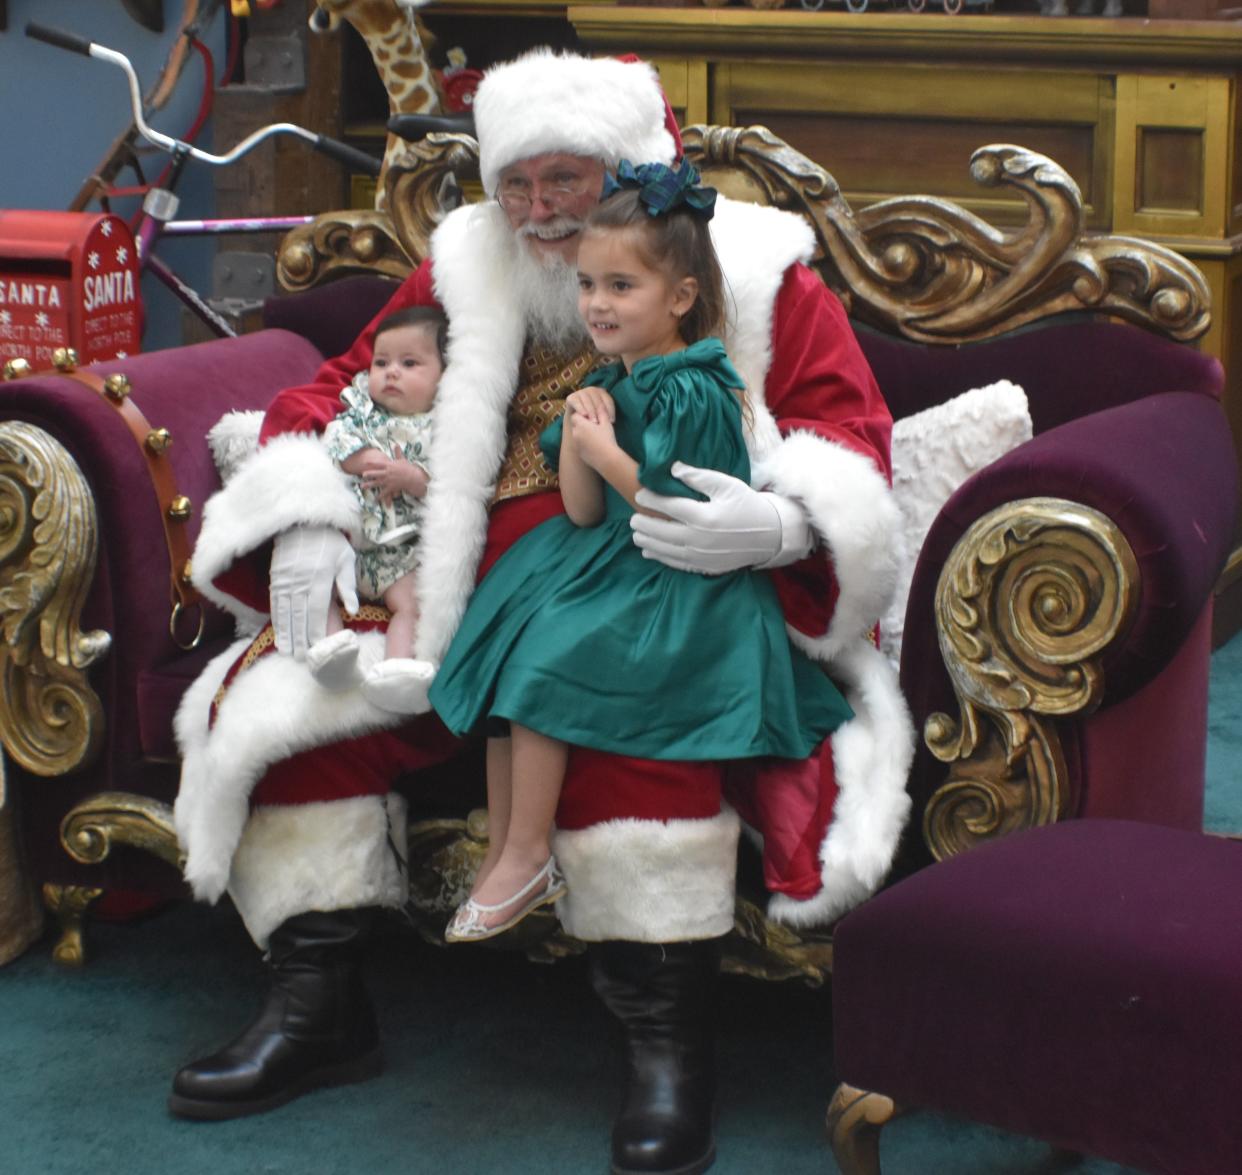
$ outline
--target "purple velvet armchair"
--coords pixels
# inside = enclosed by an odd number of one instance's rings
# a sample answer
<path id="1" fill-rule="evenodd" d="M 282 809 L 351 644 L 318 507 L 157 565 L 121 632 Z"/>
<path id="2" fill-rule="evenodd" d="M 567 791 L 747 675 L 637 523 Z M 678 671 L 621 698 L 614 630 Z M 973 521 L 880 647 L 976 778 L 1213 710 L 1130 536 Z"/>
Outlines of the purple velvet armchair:
<path id="1" fill-rule="evenodd" d="M 1157 245 L 1083 232 L 1081 198 L 1060 167 L 1015 147 L 984 148 L 972 166 L 981 182 L 1001 185 L 1028 214 L 1023 227 L 1002 233 L 948 202 L 911 196 L 852 213 L 829 175 L 760 128 L 689 128 L 685 145 L 711 181 L 730 193 L 801 211 L 819 236 L 823 277 L 844 297 L 897 419 L 999 378 L 1020 383 L 1029 399 L 1035 437 L 969 478 L 942 508 L 917 557 L 907 609 L 900 678 L 924 740 L 909 783 L 916 805 L 902 867 L 954 853 L 979 839 L 1088 814 L 1196 828 L 1201 820 L 1211 598 L 1231 538 L 1237 486 L 1232 442 L 1220 404 L 1220 365 L 1185 345 L 1208 326 L 1207 288 L 1195 268 Z M 169 807 L 178 779 L 170 719 L 186 683 L 231 634 L 223 617 L 208 612 L 195 648 L 196 619 L 170 633 L 170 550 L 144 453 L 112 402 L 53 373 L 0 383 L 0 614 L 3 618 L 5 805 L 0 811 L 0 953 L 14 955 L 37 933 L 36 889 L 61 918 L 60 958 L 80 961 L 82 913 L 104 891 L 134 891 L 164 899 L 182 895 Z M 269 304 L 266 329 L 250 336 L 121 360 L 136 408 L 174 438 L 166 456 L 191 515 L 177 524 L 196 534 L 198 509 L 218 482 L 205 433 L 227 411 L 262 408 L 279 388 L 306 380 L 325 354 L 339 352 L 385 300 L 394 278 L 422 256 L 451 175 L 466 176 L 476 164 L 472 140 L 451 134 L 414 147 L 388 178 L 390 218 L 374 213 L 334 214 L 286 239 L 279 264 L 294 294 Z M 753 974 L 821 982 L 831 966 L 830 935 L 772 929 L 744 896 L 731 966 Z M 437 868 L 473 835 L 464 811 L 411 831 L 412 885 L 431 893 Z"/>

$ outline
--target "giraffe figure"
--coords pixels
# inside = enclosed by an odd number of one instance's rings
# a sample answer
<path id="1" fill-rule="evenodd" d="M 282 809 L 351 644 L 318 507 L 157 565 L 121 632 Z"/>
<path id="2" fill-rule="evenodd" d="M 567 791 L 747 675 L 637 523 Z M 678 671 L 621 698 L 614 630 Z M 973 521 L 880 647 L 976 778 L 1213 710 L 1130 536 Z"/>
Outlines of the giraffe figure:
<path id="1" fill-rule="evenodd" d="M 441 105 L 415 11 L 430 0 L 316 0 L 310 19 L 310 28 L 316 32 L 333 32 L 344 18 L 364 38 L 389 97 L 389 113 L 440 113 Z M 376 189 L 375 206 L 379 212 L 386 208 L 385 180 L 390 165 L 405 143 L 398 137 L 389 133 Z"/>

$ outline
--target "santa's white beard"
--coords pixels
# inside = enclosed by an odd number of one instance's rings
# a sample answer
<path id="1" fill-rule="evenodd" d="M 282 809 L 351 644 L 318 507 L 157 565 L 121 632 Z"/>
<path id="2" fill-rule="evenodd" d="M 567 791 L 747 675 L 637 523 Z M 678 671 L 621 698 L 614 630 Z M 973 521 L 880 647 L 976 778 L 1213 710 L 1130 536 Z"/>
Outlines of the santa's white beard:
<path id="1" fill-rule="evenodd" d="M 578 312 L 578 286 L 576 265 L 553 253 L 535 257 L 524 237 L 537 235 L 534 226 L 528 224 L 518 231 L 516 242 L 515 296 L 525 311 L 530 337 L 537 343 L 561 352 L 576 352 L 588 338 L 587 330 Z M 579 227 L 576 222 L 559 219 L 541 227 L 545 233 L 553 235 L 563 234 L 568 227 Z"/>

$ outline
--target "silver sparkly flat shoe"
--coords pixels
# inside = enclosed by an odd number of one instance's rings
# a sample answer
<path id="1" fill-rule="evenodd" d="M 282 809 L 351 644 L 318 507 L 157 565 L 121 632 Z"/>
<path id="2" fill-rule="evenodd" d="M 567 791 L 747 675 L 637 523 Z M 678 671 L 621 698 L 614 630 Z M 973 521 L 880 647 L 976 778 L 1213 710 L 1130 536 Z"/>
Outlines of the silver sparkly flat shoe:
<path id="1" fill-rule="evenodd" d="M 567 892 L 567 885 L 554 856 L 549 856 L 547 861 L 524 887 L 499 903 L 487 905 L 470 898 L 460 905 L 446 928 L 445 942 L 471 942 L 485 940 L 511 929 L 537 909 L 556 901 Z M 526 899 L 516 912 L 500 923 L 489 926 L 485 920 L 487 916 L 509 907 L 522 899 Z"/>

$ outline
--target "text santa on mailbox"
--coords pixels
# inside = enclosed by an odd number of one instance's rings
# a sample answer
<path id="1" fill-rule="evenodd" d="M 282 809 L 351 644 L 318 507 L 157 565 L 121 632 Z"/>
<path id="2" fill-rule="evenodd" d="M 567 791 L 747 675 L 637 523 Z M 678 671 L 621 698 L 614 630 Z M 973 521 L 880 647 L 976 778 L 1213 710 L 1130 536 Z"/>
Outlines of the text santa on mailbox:
<path id="1" fill-rule="evenodd" d="M 0 365 L 11 359 L 24 358 L 37 370 L 52 367 L 52 353 L 59 347 L 74 347 L 81 364 L 133 355 L 139 351 L 142 325 L 139 264 L 133 235 L 125 221 L 110 214 L 41 211 L 0 211 Z"/>

